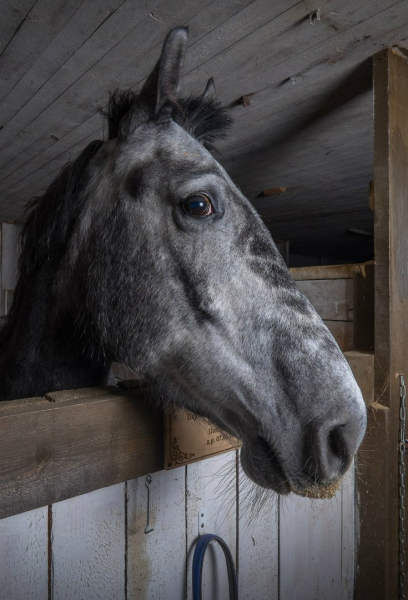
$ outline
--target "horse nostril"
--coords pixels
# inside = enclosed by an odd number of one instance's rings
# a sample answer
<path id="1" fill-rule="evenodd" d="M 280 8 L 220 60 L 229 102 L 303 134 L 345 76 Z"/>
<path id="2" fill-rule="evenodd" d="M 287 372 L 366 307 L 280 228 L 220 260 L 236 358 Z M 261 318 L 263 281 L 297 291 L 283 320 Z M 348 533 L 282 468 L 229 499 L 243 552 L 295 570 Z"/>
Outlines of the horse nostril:
<path id="1" fill-rule="evenodd" d="M 337 426 L 329 431 L 328 438 L 328 445 L 329 451 L 331 455 L 338 458 L 342 461 L 346 458 L 347 450 L 345 441 L 343 433 L 347 425 L 342 424 Z"/>
<path id="2" fill-rule="evenodd" d="M 343 475 L 350 463 L 353 454 L 356 448 L 358 439 L 355 425 L 351 421 L 338 424 L 327 424 L 315 428 L 310 433 L 307 440 L 305 449 L 309 457 L 305 474 L 311 482 L 318 484 L 327 485 L 336 480 Z"/>

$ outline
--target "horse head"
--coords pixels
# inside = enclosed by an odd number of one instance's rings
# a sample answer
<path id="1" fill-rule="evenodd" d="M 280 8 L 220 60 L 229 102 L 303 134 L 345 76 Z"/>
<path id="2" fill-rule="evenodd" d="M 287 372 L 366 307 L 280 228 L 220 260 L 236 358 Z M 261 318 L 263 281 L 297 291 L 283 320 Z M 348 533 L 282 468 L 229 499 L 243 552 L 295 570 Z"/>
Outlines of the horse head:
<path id="1" fill-rule="evenodd" d="M 148 380 L 160 395 L 205 417 L 243 442 L 241 458 L 244 471 L 257 484 L 284 494 L 293 491 L 317 497 L 337 483 L 349 466 L 365 432 L 366 414 L 361 392 L 339 347 L 305 296 L 299 291 L 262 220 L 211 153 L 211 145 L 228 131 L 229 117 L 215 99 L 212 80 L 199 97 L 184 98 L 179 94 L 188 29 L 176 28 L 167 36 L 159 61 L 139 93 L 115 92 L 105 113 L 109 125 L 108 141 L 91 144 L 54 186 L 54 198 L 49 190 L 28 218 L 25 235 L 39 226 L 39 212 L 46 204 L 59 224 L 44 251 L 54 266 L 51 284 L 53 323 L 65 318 L 64 336 L 77 338 L 83 358 L 96 367 L 108 367 L 112 359 L 123 363 Z M 23 268 L 30 272 L 34 267 L 23 253 Z"/>

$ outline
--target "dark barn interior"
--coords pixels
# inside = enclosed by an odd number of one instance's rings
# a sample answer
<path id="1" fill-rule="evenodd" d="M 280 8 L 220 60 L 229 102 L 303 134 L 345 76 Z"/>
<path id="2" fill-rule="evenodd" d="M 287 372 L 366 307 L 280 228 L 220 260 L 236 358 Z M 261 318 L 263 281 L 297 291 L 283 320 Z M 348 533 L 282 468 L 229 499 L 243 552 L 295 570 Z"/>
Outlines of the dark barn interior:
<path id="1" fill-rule="evenodd" d="M 157 59 L 165 35 L 173 26 L 188 25 L 190 32 L 184 92 L 200 92 L 209 77 L 214 77 L 219 100 L 230 107 L 234 123 L 229 139 L 218 148 L 216 156 L 259 211 L 276 240 L 289 241 L 291 265 L 372 260 L 373 256 L 373 213 L 369 205 L 369 186 L 373 176 L 372 56 L 387 45 L 408 45 L 408 5 L 405 1 L 381 0 L 366 2 L 327 0 L 319 4 L 296 0 L 156 1 L 139 2 L 118 0 L 56 0 L 51 4 L 41 0 L 5 4 L 0 25 L 1 104 L 0 109 L 0 221 L 22 221 L 27 200 L 44 190 L 67 161 L 73 158 L 92 140 L 103 136 L 101 110 L 110 92 L 119 87 L 139 88 Z"/>

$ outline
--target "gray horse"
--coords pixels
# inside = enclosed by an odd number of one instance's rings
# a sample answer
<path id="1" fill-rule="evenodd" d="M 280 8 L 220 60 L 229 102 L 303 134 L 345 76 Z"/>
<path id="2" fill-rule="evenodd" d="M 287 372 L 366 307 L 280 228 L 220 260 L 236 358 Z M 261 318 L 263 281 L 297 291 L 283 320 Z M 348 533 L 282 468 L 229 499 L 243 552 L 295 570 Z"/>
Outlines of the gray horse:
<path id="1" fill-rule="evenodd" d="M 306 298 L 299 292 L 261 219 L 208 150 L 228 130 L 229 117 L 214 99 L 211 80 L 202 96 L 183 98 L 178 95 L 188 32 L 179 27 L 168 34 L 159 61 L 140 92 L 117 92 L 112 96 L 106 112 L 110 139 L 91 143 L 73 164 L 66 166 L 42 197 L 35 200 L 23 232 L 19 277 L 14 304 L 0 336 L 0 400 L 42 395 L 47 391 L 105 384 L 112 360 L 122 362 L 151 382 L 156 394 L 204 416 L 243 441 L 241 458 L 244 471 L 255 483 L 283 494 L 291 491 L 320 497 L 333 488 L 347 469 L 363 437 L 367 423 L 363 398 L 345 359 L 331 335 Z"/>

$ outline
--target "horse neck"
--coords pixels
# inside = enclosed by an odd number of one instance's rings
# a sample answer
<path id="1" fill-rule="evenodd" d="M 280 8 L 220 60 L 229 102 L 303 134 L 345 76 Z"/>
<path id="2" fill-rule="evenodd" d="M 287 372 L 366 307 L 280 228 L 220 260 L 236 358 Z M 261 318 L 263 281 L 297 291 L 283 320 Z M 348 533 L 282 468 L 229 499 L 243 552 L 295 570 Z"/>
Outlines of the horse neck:
<path id="1" fill-rule="evenodd" d="M 19 295 L 7 326 L 8 336 L 0 336 L 0 400 L 5 400 L 43 395 L 51 391 L 89 387 L 106 384 L 109 372 L 109 367 L 104 360 L 91 359 L 84 351 L 83 342 L 79 342 L 75 330 L 74 319 L 68 316 L 60 321 L 57 329 L 53 313 L 53 302 L 50 292 L 50 286 L 39 278 L 33 284 L 19 290 Z"/>

